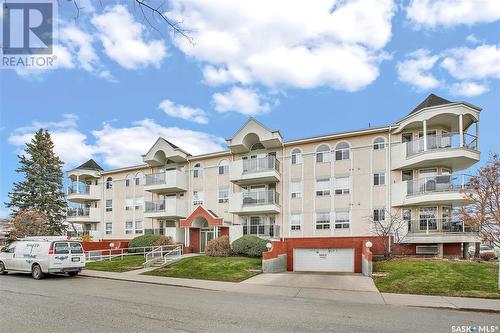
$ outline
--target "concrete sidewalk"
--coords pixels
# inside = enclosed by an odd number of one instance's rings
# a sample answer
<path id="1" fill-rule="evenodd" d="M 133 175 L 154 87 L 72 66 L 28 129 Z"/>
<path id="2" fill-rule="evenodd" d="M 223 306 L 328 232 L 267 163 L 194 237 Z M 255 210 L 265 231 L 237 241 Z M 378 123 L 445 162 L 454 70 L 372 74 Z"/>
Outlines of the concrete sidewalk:
<path id="1" fill-rule="evenodd" d="M 334 301 L 341 301 L 366 304 L 423 307 L 455 309 L 460 310 L 479 311 L 500 312 L 500 300 L 457 297 L 381 293 L 377 291 L 347 290 L 286 286 L 274 286 L 244 282 L 238 283 L 201 280 L 140 275 L 144 272 L 151 269 L 144 269 L 125 273 L 106 272 L 89 270 L 81 271 L 80 276 L 87 277 L 109 279 L 133 282 L 201 289 L 207 290 L 279 296 L 312 299 L 320 299 Z"/>

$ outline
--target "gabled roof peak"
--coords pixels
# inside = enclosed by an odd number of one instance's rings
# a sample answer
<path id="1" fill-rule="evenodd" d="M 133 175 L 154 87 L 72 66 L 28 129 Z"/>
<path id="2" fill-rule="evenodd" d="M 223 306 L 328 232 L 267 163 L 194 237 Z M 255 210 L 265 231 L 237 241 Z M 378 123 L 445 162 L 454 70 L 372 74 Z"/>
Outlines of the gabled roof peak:
<path id="1" fill-rule="evenodd" d="M 99 171 L 103 171 L 103 168 L 92 159 L 89 159 L 89 160 L 74 169 L 92 170 Z"/>
<path id="2" fill-rule="evenodd" d="M 432 93 L 428 95 L 426 99 L 425 99 L 410 112 L 410 114 L 414 113 L 422 109 L 430 107 L 448 104 L 452 103 L 452 102 L 443 98 Z"/>

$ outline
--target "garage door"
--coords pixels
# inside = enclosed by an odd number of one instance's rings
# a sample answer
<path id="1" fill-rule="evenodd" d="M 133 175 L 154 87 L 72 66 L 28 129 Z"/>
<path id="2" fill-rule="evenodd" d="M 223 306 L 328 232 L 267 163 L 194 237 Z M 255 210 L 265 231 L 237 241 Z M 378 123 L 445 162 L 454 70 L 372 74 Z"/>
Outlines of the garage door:
<path id="1" fill-rule="evenodd" d="M 314 271 L 337 272 L 354 272 L 354 248 L 334 248 L 316 249 L 310 248 L 308 249 L 294 249 L 293 264 L 294 262 L 294 271 Z"/>

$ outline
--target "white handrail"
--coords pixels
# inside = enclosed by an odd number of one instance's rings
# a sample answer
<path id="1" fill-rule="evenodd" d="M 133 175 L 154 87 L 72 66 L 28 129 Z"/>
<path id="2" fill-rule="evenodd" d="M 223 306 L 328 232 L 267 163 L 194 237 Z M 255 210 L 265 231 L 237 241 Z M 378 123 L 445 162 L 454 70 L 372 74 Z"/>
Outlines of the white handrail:
<path id="1" fill-rule="evenodd" d="M 160 246 L 156 247 L 150 252 L 145 255 L 145 260 L 144 267 L 147 267 L 153 262 L 160 258 L 164 259 L 163 260 L 163 264 L 167 262 L 169 257 L 171 257 L 175 252 L 176 256 L 182 256 L 182 245 L 168 245 L 164 246 Z M 174 247 L 173 249 L 168 250 L 168 249 Z"/>

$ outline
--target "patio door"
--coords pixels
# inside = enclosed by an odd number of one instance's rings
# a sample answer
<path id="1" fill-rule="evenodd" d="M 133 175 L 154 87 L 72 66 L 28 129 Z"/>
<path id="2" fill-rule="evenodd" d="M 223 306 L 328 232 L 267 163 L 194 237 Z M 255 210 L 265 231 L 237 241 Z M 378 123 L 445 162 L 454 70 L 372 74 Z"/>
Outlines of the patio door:
<path id="1" fill-rule="evenodd" d="M 437 230 L 437 207 L 423 207 L 419 209 L 419 216 L 420 224 L 419 222 L 420 231 L 433 231 Z"/>
<path id="2" fill-rule="evenodd" d="M 210 240 L 214 239 L 214 229 L 212 228 L 202 228 L 200 232 L 200 252 L 203 253 L 205 252 L 206 248 L 207 245 Z"/>

